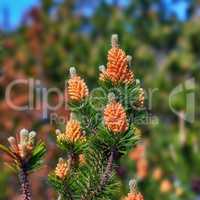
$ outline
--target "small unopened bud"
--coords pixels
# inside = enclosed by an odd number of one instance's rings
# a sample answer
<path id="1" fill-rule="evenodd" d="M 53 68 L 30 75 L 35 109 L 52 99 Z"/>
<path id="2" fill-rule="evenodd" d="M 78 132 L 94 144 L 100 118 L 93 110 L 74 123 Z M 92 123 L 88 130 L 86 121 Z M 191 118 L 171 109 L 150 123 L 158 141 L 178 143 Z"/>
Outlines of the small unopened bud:
<path id="1" fill-rule="evenodd" d="M 111 102 L 115 101 L 116 99 L 115 94 L 111 92 L 111 93 L 108 94 L 108 101 Z"/>
<path id="2" fill-rule="evenodd" d="M 22 129 L 20 132 L 20 144 L 22 145 L 26 145 L 28 141 L 28 139 L 29 133 L 27 129 Z"/>
<path id="3" fill-rule="evenodd" d="M 104 65 L 100 65 L 99 68 L 100 73 L 101 72 L 105 72 L 105 66 Z"/>
<path id="4" fill-rule="evenodd" d="M 114 48 L 119 47 L 118 40 L 118 35 L 117 34 L 113 34 L 111 37 L 111 44 L 112 48 Z"/>
<path id="5" fill-rule="evenodd" d="M 29 134 L 29 138 L 35 138 L 36 136 L 36 132 L 35 131 L 31 131 Z"/>
<path id="6" fill-rule="evenodd" d="M 76 68 L 74 67 L 70 67 L 69 71 L 70 73 L 70 77 L 72 77 L 76 76 Z"/>
<path id="7" fill-rule="evenodd" d="M 58 129 L 55 130 L 56 135 L 62 134 L 60 133 L 62 132 Z"/>
<path id="8" fill-rule="evenodd" d="M 71 120 L 76 119 L 75 113 L 71 112 L 70 115 L 70 119 L 73 119 Z"/>
<path id="9" fill-rule="evenodd" d="M 36 132 L 35 131 L 31 131 L 29 134 L 29 139 L 28 143 L 31 145 L 32 144 L 33 146 L 34 142 L 36 136 Z"/>
<path id="10" fill-rule="evenodd" d="M 132 58 L 132 56 L 128 55 L 127 56 L 127 60 L 129 67 L 131 66 Z"/>
<path id="11" fill-rule="evenodd" d="M 16 139 L 14 137 L 10 137 L 9 136 L 8 141 L 11 147 L 14 147 L 16 144 Z"/>
<path id="12" fill-rule="evenodd" d="M 58 159 L 58 163 L 60 163 L 64 161 L 65 160 L 61 157 Z"/>
<path id="13" fill-rule="evenodd" d="M 138 79 L 136 79 L 136 84 L 140 84 L 140 80 Z"/>
<path id="14" fill-rule="evenodd" d="M 129 184 L 130 192 L 134 194 L 137 190 L 137 181 L 134 179 L 133 179 L 129 181 Z"/>

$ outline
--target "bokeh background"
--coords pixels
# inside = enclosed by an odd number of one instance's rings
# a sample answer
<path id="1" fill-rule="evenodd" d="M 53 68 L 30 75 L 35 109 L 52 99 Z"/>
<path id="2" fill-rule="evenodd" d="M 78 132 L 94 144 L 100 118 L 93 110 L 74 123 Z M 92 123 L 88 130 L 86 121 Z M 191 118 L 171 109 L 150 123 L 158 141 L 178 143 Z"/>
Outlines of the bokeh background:
<path id="1" fill-rule="evenodd" d="M 67 77 L 67 71 L 70 66 L 76 66 L 81 75 L 86 79 L 88 84 L 91 89 L 97 85 L 98 66 L 106 63 L 107 51 L 110 47 L 110 34 L 119 33 L 121 47 L 129 54 L 133 56 L 133 70 L 149 95 L 152 89 L 156 89 L 151 100 L 146 99 L 146 105 L 154 120 L 140 126 L 143 142 L 125 158 L 119 165 L 117 172 L 122 183 L 121 197 L 127 192 L 128 180 L 133 177 L 137 177 L 141 191 L 148 200 L 200 200 L 200 121 L 199 117 L 200 105 L 200 13 L 200 1 L 196 0 L 54 0 L 0 0 L 0 142 L 6 144 L 8 135 L 14 135 L 23 127 L 36 130 L 39 137 L 45 141 L 48 147 L 48 153 L 45 159 L 45 166 L 31 176 L 31 180 L 33 192 L 33 199 L 41 200 L 46 199 L 50 200 L 57 198 L 47 183 L 47 173 L 54 168 L 56 160 L 60 154 L 56 147 L 54 129 L 60 122 L 50 123 L 51 110 L 48 110 L 46 119 L 42 116 L 42 112 L 46 105 L 35 105 L 37 109 L 21 111 L 17 111 L 9 107 L 5 99 L 6 87 L 16 79 L 27 79 L 31 78 L 40 80 L 41 84 L 36 87 L 47 88 L 56 87 L 64 91 L 65 81 Z M 0 200 L 20 200 L 18 180 L 0 158 Z M 16 86 L 12 91 L 11 97 L 15 105 L 23 106 L 28 104 L 28 87 L 22 84 Z M 191 122 L 184 121 L 181 117 L 187 114 L 187 103 L 186 98 L 188 93 L 194 94 L 194 101 L 188 103 L 195 106 L 195 119 Z M 180 85 L 185 89 L 173 98 L 172 105 L 178 114 L 173 113 L 169 105 L 169 96 L 172 90 Z M 64 106 L 53 112 L 67 119 L 68 113 Z M 52 105 L 57 104 L 58 96 L 51 94 L 48 101 Z M 195 87 L 188 87 L 184 84 L 189 80 L 195 82 Z M 1 154 L 1 158 L 6 157 Z"/>

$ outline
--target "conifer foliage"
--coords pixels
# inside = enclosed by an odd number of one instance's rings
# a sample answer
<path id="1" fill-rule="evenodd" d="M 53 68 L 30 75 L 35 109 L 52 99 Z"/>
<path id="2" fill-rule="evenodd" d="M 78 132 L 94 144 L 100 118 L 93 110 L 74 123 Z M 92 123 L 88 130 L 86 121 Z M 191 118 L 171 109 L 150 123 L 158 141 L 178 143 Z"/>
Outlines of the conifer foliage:
<path id="1" fill-rule="evenodd" d="M 2 150 L 9 158 L 7 163 L 10 168 L 14 170 L 18 174 L 22 192 L 22 196 L 23 200 L 31 200 L 31 190 L 28 178 L 28 174 L 32 172 L 42 165 L 42 158 L 44 155 L 46 151 L 45 145 L 41 142 L 37 143 L 35 143 L 36 132 L 32 131 L 30 133 L 27 129 L 22 129 L 19 134 L 15 137 L 10 137 L 9 136 L 8 141 L 10 145 L 8 148 L 5 146 L 0 144 L 0 150 Z"/>
<path id="2" fill-rule="evenodd" d="M 143 108 L 144 100 L 144 93 L 140 85 L 140 81 L 135 79 L 134 73 L 130 70 L 131 62 L 131 58 L 119 47 L 118 38 L 116 34 L 111 37 L 111 48 L 108 53 L 108 60 L 107 67 L 100 66 L 99 87 L 95 90 L 89 92 L 88 88 L 85 82 L 77 73 L 74 67 L 70 68 L 70 76 L 66 88 L 68 104 L 71 111 L 71 115 L 69 120 L 66 124 L 65 130 L 56 129 L 57 141 L 58 147 L 64 152 L 65 158 L 60 158 L 55 169 L 49 176 L 49 182 L 57 192 L 59 200 L 106 200 L 117 199 L 117 195 L 120 185 L 115 172 L 117 161 L 131 149 L 137 142 L 139 138 L 135 132 L 135 128 L 138 120 L 142 120 L 146 116 Z M 134 191 L 126 199 L 136 199 L 143 200 L 142 194 Z"/>

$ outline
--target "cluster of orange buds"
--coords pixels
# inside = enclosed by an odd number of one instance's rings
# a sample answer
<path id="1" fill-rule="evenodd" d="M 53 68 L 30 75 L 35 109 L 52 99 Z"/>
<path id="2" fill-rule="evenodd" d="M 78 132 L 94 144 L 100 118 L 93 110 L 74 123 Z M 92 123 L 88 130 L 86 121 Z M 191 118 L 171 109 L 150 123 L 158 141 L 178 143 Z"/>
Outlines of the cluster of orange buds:
<path id="1" fill-rule="evenodd" d="M 87 86 L 85 82 L 81 77 L 76 74 L 76 69 L 73 67 L 71 67 L 70 70 L 70 79 L 68 81 L 67 91 L 67 95 L 69 99 L 70 100 L 79 102 L 89 95 L 89 91 Z"/>
<path id="2" fill-rule="evenodd" d="M 139 144 L 134 148 L 133 149 L 129 154 L 129 158 L 135 161 L 137 161 L 143 157 L 145 153 L 145 146 L 142 142 L 141 144 Z"/>
<path id="3" fill-rule="evenodd" d="M 69 163 L 62 158 L 59 158 L 59 160 L 56 167 L 55 171 L 55 175 L 61 179 L 62 180 L 64 180 L 66 178 L 70 171 L 70 167 Z"/>
<path id="4" fill-rule="evenodd" d="M 163 176 L 163 171 L 160 167 L 156 167 L 153 171 L 152 175 L 154 180 L 156 181 L 160 181 Z"/>
<path id="5" fill-rule="evenodd" d="M 148 174 L 148 168 L 149 168 L 147 159 L 145 158 L 146 144 L 145 142 L 142 143 L 137 145 L 136 148 L 133 149 L 129 154 L 129 158 L 130 158 L 136 162 L 136 166 L 137 174 L 138 178 L 142 179 L 142 180 L 146 178 Z"/>
<path id="6" fill-rule="evenodd" d="M 139 192 L 137 190 L 136 184 L 136 180 L 131 180 L 129 183 L 130 188 L 130 192 L 127 197 L 126 197 L 122 200 L 144 200 L 144 199 L 143 195 Z"/>
<path id="7" fill-rule="evenodd" d="M 28 130 L 24 129 L 22 129 L 19 134 L 19 138 L 11 137 L 8 138 L 8 143 L 9 141 L 11 151 L 23 159 L 24 158 L 26 158 L 32 151 L 34 147 L 35 140 L 36 134 L 36 132 L 34 131 L 29 132 Z"/>
<path id="8" fill-rule="evenodd" d="M 118 102 L 116 102 L 115 97 L 113 93 L 110 93 L 108 97 L 109 101 L 109 104 L 105 107 L 103 115 L 104 119 L 104 124 L 105 122 L 106 127 L 114 133 L 119 133 L 124 132 L 128 129 L 128 125 L 127 118 L 125 110 L 122 105 Z"/>
<path id="9" fill-rule="evenodd" d="M 174 187 L 173 182 L 166 178 L 163 179 L 163 174 L 164 176 L 163 170 L 159 167 L 157 167 L 153 170 L 152 177 L 155 181 L 160 181 L 160 192 L 163 193 L 170 193 L 173 189 L 177 197 L 178 196 L 182 196 L 184 192 L 183 188 L 182 187 L 181 188 L 179 184 Z"/>
<path id="10" fill-rule="evenodd" d="M 166 193 L 170 192 L 173 188 L 173 185 L 171 181 L 167 179 L 166 179 L 162 181 L 160 186 L 160 190 L 162 193 Z"/>
<path id="11" fill-rule="evenodd" d="M 62 133 L 58 130 L 56 130 L 57 138 L 57 140 L 61 142 L 62 141 L 68 141 L 73 143 L 79 140 L 80 140 L 84 139 L 84 135 L 82 131 L 81 130 L 80 122 L 76 120 L 71 117 L 71 119 L 67 122 L 65 131 L 66 132 Z"/>
<path id="12" fill-rule="evenodd" d="M 99 79 L 102 81 L 109 80 L 114 84 L 121 83 L 126 83 L 128 84 L 133 82 L 134 80 L 134 76 L 133 72 L 129 69 L 129 65 L 130 67 L 132 57 L 131 56 L 127 56 L 123 50 L 119 48 L 118 37 L 118 35 L 117 34 L 113 34 L 111 40 L 111 44 L 112 48 L 109 50 L 108 55 L 108 61 L 106 70 L 104 66 L 100 66 L 100 75 Z"/>
<path id="13" fill-rule="evenodd" d="M 146 158 L 142 158 L 138 160 L 136 164 L 137 171 L 137 175 L 141 180 L 142 178 L 142 180 L 146 178 L 148 174 L 148 162 Z"/>

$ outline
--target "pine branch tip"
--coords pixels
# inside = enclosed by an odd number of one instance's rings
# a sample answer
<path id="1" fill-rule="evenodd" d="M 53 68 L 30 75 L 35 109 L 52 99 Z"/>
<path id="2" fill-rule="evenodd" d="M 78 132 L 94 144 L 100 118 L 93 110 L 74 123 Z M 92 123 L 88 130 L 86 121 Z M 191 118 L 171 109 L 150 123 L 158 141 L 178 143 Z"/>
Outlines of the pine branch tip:
<path id="1" fill-rule="evenodd" d="M 105 66 L 104 65 L 100 65 L 99 67 L 99 71 L 102 72 L 106 71 L 105 70 Z"/>
<path id="2" fill-rule="evenodd" d="M 111 37 L 111 44 L 112 48 L 116 48 L 119 47 L 119 43 L 118 34 L 113 34 Z"/>
<path id="3" fill-rule="evenodd" d="M 112 102 L 116 100 L 115 94 L 112 92 L 111 91 L 108 95 L 108 101 L 111 102 Z"/>
<path id="4" fill-rule="evenodd" d="M 76 68 L 74 67 L 70 67 L 69 71 L 70 73 L 71 78 L 72 77 L 76 76 Z"/>

